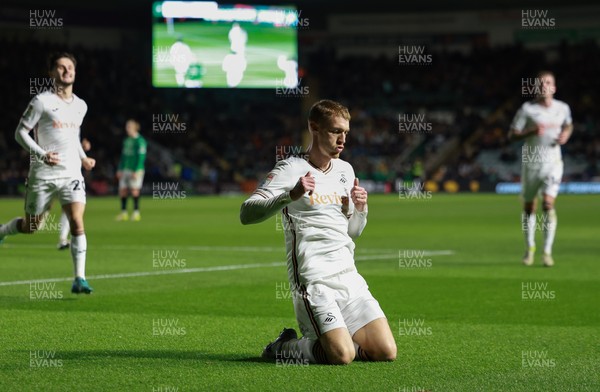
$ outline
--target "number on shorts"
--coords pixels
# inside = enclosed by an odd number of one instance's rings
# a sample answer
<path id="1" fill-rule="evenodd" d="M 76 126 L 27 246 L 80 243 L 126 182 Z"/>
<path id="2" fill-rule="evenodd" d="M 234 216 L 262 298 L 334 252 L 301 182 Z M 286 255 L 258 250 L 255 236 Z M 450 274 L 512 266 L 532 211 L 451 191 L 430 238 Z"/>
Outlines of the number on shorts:
<path id="1" fill-rule="evenodd" d="M 74 180 L 70 183 L 73 185 L 73 191 L 77 191 L 81 190 L 85 188 L 85 185 L 83 181 L 78 180 Z"/>

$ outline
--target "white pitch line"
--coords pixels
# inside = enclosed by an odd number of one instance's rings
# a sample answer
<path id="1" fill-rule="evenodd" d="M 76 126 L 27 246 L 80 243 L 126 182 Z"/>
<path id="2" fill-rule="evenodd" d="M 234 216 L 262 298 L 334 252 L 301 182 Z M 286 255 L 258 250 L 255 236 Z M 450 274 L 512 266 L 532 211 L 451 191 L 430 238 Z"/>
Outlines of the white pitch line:
<path id="1" fill-rule="evenodd" d="M 87 277 L 93 280 L 118 278 L 150 276 L 179 274 L 201 272 L 207 272 L 231 270 L 249 269 L 254 268 L 275 267 L 284 266 L 287 264 L 283 262 L 274 262 L 270 263 L 245 264 L 237 265 L 231 265 L 207 267 L 192 268 L 168 270 L 138 272 L 114 274 L 107 274 L 91 276 Z M 71 278 L 56 278 L 44 279 L 28 280 L 4 282 L 0 282 L 0 286 L 4 286 L 23 285 L 37 283 L 70 281 L 74 278 L 70 277 Z"/>
<path id="2" fill-rule="evenodd" d="M 190 246 L 168 245 L 155 245 L 151 246 L 135 245 L 118 245 L 94 244 L 93 249 L 112 250 L 145 250 L 149 252 L 154 251 L 175 249 L 179 250 L 202 251 L 228 251 L 251 252 L 278 252 L 285 253 L 285 247 L 284 245 L 276 247 L 254 247 L 250 246 L 244 247 L 212 246 Z M 42 249 L 55 248 L 54 244 L 4 244 L 3 248 L 31 248 Z"/>
<path id="3" fill-rule="evenodd" d="M 143 245 L 123 245 L 95 244 L 91 247 L 94 249 L 122 251 L 123 250 L 137 250 L 154 251 L 174 249 L 181 250 L 197 251 L 236 252 L 278 252 L 285 253 L 285 246 L 269 247 L 237 246 L 189 246 L 167 245 L 141 246 Z M 455 252 L 451 250 L 430 250 L 406 249 L 358 248 L 356 254 L 369 253 L 391 253 L 395 252 L 397 256 L 399 251 L 406 252 L 413 252 L 416 256 L 451 255 Z M 8 248 L 30 248 L 43 249 L 54 248 L 56 245 L 44 244 L 4 244 L 3 247 Z"/>
<path id="4" fill-rule="evenodd" d="M 244 264 L 204 267 L 179 269 L 167 270 L 134 272 L 128 273 L 108 274 L 89 276 L 87 277 L 92 280 L 105 279 L 152 276 L 180 274 L 189 273 L 234 270 L 284 266 L 288 263 L 282 262 L 272 262 L 270 263 L 264 263 Z M 5 286 L 24 285 L 37 283 L 70 281 L 73 278 L 50 278 L 46 279 L 41 279 L 16 281 L 0 282 L 0 286 Z M 355 261 L 370 260 L 375 260 L 396 259 L 399 255 L 393 254 L 355 256 Z M 424 251 L 421 255 L 449 255 L 455 253 L 450 250 L 445 250 L 441 251 Z"/>
<path id="5" fill-rule="evenodd" d="M 355 261 L 366 260 L 370 260 L 393 259 L 399 259 L 399 253 L 393 253 L 395 254 L 373 255 L 367 255 L 361 256 L 362 255 L 355 256 Z M 436 256 L 451 255 L 455 253 L 450 250 L 441 250 L 439 251 L 424 251 L 410 255 L 407 256 L 410 258 L 418 258 L 424 256 Z"/>

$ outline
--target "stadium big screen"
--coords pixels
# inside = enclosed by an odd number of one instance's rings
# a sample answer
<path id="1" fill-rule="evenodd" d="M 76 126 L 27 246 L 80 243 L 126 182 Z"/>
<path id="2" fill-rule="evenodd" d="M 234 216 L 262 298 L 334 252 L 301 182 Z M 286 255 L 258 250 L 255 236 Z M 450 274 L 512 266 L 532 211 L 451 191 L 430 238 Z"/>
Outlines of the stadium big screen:
<path id="1" fill-rule="evenodd" d="M 166 1 L 153 3 L 152 70 L 152 82 L 154 87 L 211 88 L 262 88 L 295 87 L 297 83 L 297 32 L 298 14 L 294 6 L 225 5 L 214 2 L 188 2 Z"/>

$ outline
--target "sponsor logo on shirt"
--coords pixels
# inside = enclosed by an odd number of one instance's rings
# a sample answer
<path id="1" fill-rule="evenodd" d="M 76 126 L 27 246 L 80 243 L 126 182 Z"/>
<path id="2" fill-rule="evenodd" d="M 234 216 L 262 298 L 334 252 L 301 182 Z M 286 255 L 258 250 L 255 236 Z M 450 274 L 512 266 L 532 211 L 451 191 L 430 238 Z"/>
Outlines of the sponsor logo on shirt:
<path id="1" fill-rule="evenodd" d="M 310 204 L 312 205 L 319 204 L 323 205 L 334 204 L 342 204 L 342 197 L 335 192 L 332 194 L 319 194 L 315 192 L 309 195 Z"/>
<path id="2" fill-rule="evenodd" d="M 57 120 L 53 120 L 52 127 L 56 129 L 69 128 L 77 128 L 80 126 L 74 122 L 62 122 Z"/>

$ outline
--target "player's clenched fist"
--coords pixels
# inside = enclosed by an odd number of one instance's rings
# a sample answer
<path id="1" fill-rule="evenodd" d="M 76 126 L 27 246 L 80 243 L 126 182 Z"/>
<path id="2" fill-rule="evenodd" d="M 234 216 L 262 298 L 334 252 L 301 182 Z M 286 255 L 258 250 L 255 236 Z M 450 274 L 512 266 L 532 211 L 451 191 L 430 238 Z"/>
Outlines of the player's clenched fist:
<path id="1" fill-rule="evenodd" d="M 351 190 L 351 197 L 356 209 L 360 212 L 364 211 L 365 205 L 366 207 L 368 197 L 367 192 L 364 188 L 359 186 L 359 182 L 358 178 L 355 178 L 353 187 Z"/>
<path id="2" fill-rule="evenodd" d="M 315 188 L 315 179 L 311 175 L 310 170 L 304 177 L 300 177 L 294 188 L 290 192 L 290 196 L 294 201 L 299 199 L 301 197 L 308 191 L 310 195 Z"/>
<path id="3" fill-rule="evenodd" d="M 96 163 L 95 159 L 88 157 L 82 159 L 82 165 L 84 169 L 88 171 L 92 170 L 95 166 Z"/>
<path id="4" fill-rule="evenodd" d="M 560 145 L 564 145 L 568 141 L 570 136 L 570 132 L 561 132 L 558 137 L 557 141 Z"/>

